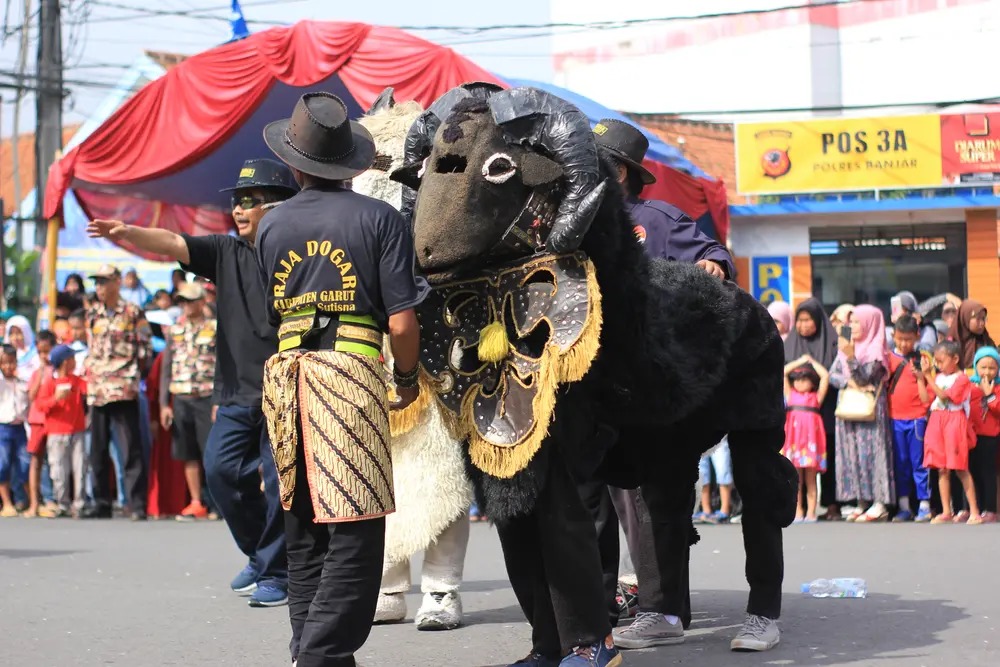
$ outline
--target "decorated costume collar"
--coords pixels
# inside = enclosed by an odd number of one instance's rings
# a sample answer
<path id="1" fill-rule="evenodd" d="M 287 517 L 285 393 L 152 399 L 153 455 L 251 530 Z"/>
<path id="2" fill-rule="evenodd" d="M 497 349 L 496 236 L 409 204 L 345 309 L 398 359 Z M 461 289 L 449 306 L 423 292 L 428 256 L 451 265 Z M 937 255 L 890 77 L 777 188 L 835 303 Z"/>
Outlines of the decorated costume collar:
<path id="1" fill-rule="evenodd" d="M 437 284 L 417 311 L 421 327 L 424 394 L 434 395 L 455 438 L 467 439 L 471 460 L 483 473 L 507 479 L 528 465 L 549 429 L 559 384 L 580 380 L 587 372 L 598 351 L 601 325 L 600 295 L 593 264 L 583 253 L 563 255 L 539 255 L 468 277 Z M 402 414 L 395 432 L 402 430 L 403 421 L 418 421 L 419 406 L 413 406 L 413 420 Z"/>

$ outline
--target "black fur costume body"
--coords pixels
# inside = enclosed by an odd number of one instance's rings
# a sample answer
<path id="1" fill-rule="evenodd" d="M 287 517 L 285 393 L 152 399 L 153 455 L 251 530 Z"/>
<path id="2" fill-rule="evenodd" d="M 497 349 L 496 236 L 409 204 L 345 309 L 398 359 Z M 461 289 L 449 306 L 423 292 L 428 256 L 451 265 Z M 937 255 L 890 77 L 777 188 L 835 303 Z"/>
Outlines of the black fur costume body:
<path id="1" fill-rule="evenodd" d="M 796 477 L 772 455 L 780 449 L 785 415 L 782 391 L 783 343 L 766 308 L 731 282 L 723 282 L 690 265 L 649 258 L 637 240 L 611 165 L 600 164 L 593 175 L 604 183 L 604 197 L 578 247 L 594 262 L 601 295 L 603 318 L 598 355 L 583 379 L 560 387 L 548 436 L 528 466 L 510 478 L 496 478 L 468 465 L 481 508 L 491 519 L 502 520 L 530 512 L 540 489 L 551 447 L 558 447 L 574 476 L 583 481 L 599 475 L 612 485 L 633 488 L 650 479 L 675 478 L 679 484 L 688 484 L 700 455 L 730 432 L 732 446 L 762 447 L 761 482 L 774 487 L 774 521 L 787 525 L 793 516 Z M 491 243 L 473 243 L 479 250 L 463 248 L 461 234 L 484 234 L 484 230 L 458 230 L 471 205 L 487 205 L 500 230 L 513 216 L 487 198 L 463 202 L 460 192 L 449 192 L 458 202 L 423 195 L 414 208 L 412 197 L 402 208 L 413 211 L 419 261 L 433 283 L 454 278 L 470 267 L 493 266 L 498 260 L 481 251 Z M 430 172 L 469 123 L 491 122 L 488 99 L 496 91 L 480 89 L 434 105 L 412 131 L 408 144 L 411 173 L 398 179 L 415 188 L 418 165 Z M 514 131 L 521 141 L 506 140 L 515 161 L 531 150 L 558 161 L 554 151 L 538 145 L 539 123 Z M 436 256 L 446 255 L 448 266 L 436 265 L 421 254 L 421 229 L 436 225 L 450 227 L 435 236 L 458 249 L 434 245 Z M 518 209 L 537 185 L 515 184 L 520 189 L 507 195 Z M 559 108 L 550 102 L 542 116 Z"/>

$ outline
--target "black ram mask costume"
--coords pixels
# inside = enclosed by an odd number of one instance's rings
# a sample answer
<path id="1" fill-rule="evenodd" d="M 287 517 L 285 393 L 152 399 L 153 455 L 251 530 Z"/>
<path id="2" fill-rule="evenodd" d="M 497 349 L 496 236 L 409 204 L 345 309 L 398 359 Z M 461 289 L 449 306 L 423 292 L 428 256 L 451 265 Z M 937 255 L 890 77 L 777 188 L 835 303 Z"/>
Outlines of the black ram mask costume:
<path id="1" fill-rule="evenodd" d="M 402 211 L 411 217 L 417 261 L 435 290 L 418 309 L 422 343 L 422 391 L 434 396 L 453 435 L 464 442 L 467 467 L 483 512 L 496 521 L 512 586 L 533 629 L 533 655 L 592 658 L 620 664 L 611 639 L 602 571 L 592 508 L 585 506 L 580 485 L 597 479 L 627 489 L 654 482 L 667 492 L 656 519 L 665 539 L 647 565 L 671 570 L 686 580 L 688 547 L 697 540 L 687 502 L 696 479 L 699 456 L 728 434 L 756 564 L 767 561 L 768 598 L 778 598 L 769 618 L 777 618 L 783 560 L 780 529 L 793 520 L 798 474 L 780 452 L 784 437 L 783 344 L 768 312 L 747 293 L 690 265 L 648 258 L 637 240 L 611 166 L 601 162 L 588 118 L 569 103 L 535 88 L 503 90 L 488 84 L 467 84 L 444 95 L 413 123 L 405 144 L 405 164 L 392 176 L 416 192 L 403 191 Z M 680 612 L 686 626 L 690 619 L 690 601 Z"/>
<path id="2" fill-rule="evenodd" d="M 646 470 L 662 476 L 689 458 L 678 450 L 706 451 L 729 431 L 732 447 L 742 446 L 741 432 L 772 439 L 761 449 L 778 452 L 784 420 L 781 340 L 766 309 L 732 283 L 722 283 L 695 267 L 648 258 L 634 237 L 619 188 L 599 159 L 588 119 L 572 105 L 543 91 L 527 88 L 502 91 L 486 84 L 472 84 L 450 91 L 431 106 L 412 127 L 406 143 L 406 165 L 393 176 L 420 193 L 404 192 L 403 211 L 412 216 L 418 262 L 436 290 L 420 309 L 425 377 L 457 435 L 466 439 L 477 492 L 489 516 L 500 519 L 530 511 L 545 462 L 545 437 L 556 441 L 581 479 L 600 471 L 612 484 L 635 488 Z M 775 510 L 783 518 L 795 509 L 787 501 L 790 475 L 775 459 L 760 472 L 785 487 L 775 489 Z"/>

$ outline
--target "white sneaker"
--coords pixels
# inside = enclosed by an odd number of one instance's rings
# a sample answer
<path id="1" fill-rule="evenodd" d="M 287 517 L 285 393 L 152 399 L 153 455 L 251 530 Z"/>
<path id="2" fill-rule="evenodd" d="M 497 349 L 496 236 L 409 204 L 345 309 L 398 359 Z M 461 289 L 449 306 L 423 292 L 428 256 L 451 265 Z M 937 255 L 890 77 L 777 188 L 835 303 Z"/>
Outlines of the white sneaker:
<path id="1" fill-rule="evenodd" d="M 460 596 L 457 591 L 451 591 L 444 593 L 428 593 L 424 595 L 422 603 L 414 619 L 418 630 L 451 630 L 460 626 L 462 621 L 462 605 Z"/>
<path id="2" fill-rule="evenodd" d="M 752 614 L 748 614 L 740 631 L 731 643 L 731 651 L 766 651 L 777 645 L 780 641 L 780 631 L 775 620 Z"/>
<path id="3" fill-rule="evenodd" d="M 378 597 L 375 615 L 373 622 L 377 624 L 384 623 L 392 623 L 401 621 L 405 619 L 407 611 L 405 597 L 403 593 L 396 593 L 386 594 L 380 593 Z"/>

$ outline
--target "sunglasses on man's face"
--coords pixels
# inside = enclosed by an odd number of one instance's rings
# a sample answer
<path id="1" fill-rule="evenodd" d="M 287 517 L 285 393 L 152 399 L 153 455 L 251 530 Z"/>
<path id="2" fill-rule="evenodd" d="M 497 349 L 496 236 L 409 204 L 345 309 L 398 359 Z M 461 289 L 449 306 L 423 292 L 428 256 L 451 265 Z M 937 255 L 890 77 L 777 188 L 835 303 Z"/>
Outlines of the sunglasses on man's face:
<path id="1" fill-rule="evenodd" d="M 250 195 L 232 195 L 232 208 L 241 208 L 244 210 L 250 210 L 266 202 L 268 200 Z"/>

